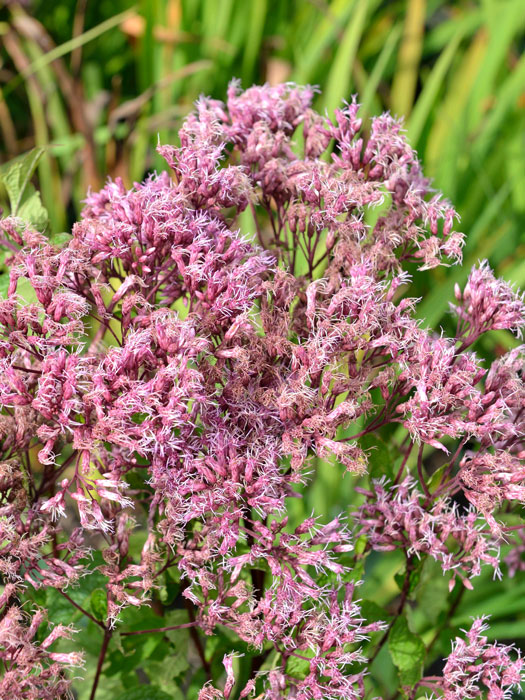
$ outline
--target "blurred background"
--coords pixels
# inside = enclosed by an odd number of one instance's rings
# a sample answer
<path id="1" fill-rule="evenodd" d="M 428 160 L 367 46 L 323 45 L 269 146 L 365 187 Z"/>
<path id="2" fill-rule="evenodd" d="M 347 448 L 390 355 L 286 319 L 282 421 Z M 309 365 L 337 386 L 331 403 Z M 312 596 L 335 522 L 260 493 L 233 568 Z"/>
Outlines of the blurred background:
<path id="1" fill-rule="evenodd" d="M 49 215 L 49 232 L 57 234 L 69 230 L 80 213 L 87 188 L 99 188 L 107 177 L 121 176 L 128 186 L 166 163 L 155 154 L 156 142 L 176 143 L 180 123 L 200 93 L 223 100 L 231 77 L 239 77 L 246 88 L 254 83 L 292 81 L 320 86 L 316 108 L 330 111 L 356 93 L 366 116 L 387 110 L 404 118 L 410 141 L 420 154 L 424 171 L 456 206 L 467 238 L 463 267 L 439 268 L 416 276 L 409 294 L 424 297 L 417 311 L 430 327 L 449 329 L 448 306 L 456 282 L 463 285 L 473 264 L 486 257 L 501 276 L 525 287 L 525 0 L 140 0 L 134 4 L 127 0 L 0 0 L 0 163 L 39 145 L 46 148 L 34 179 Z M 457 627 L 468 623 L 470 616 L 485 611 L 487 596 L 492 596 L 492 635 L 504 639 L 525 640 L 524 581 L 508 580 L 496 585 L 485 573 L 474 591 L 467 594 L 452 623 Z M 316 480 L 290 506 L 291 517 L 299 522 L 314 509 L 328 517 L 338 514 L 354 497 L 351 477 L 341 482 L 340 472 L 331 465 L 318 464 Z M 385 557 L 375 564 L 362 593 L 382 605 L 397 595 L 393 576 L 400 564 Z M 493 332 L 481 340 L 477 352 L 489 360 L 518 344 L 510 332 Z M 431 591 L 424 600 L 419 627 L 424 628 L 446 594 Z M 390 459 L 387 445 L 375 445 L 379 469 Z M 445 653 L 450 644 L 446 634 L 440 649 Z M 391 682 L 385 670 L 385 687 Z"/>

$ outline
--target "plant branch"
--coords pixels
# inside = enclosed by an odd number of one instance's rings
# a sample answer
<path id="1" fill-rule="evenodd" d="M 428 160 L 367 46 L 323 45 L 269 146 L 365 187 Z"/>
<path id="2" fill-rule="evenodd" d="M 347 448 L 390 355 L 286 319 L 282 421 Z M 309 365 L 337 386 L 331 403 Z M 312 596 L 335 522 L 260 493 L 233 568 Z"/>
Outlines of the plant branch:
<path id="1" fill-rule="evenodd" d="M 98 620 L 86 610 L 73 600 L 70 596 L 60 589 L 55 589 L 65 598 L 77 609 L 83 614 L 104 630 L 106 630 L 106 626 L 102 622 Z"/>
<path id="2" fill-rule="evenodd" d="M 105 631 L 103 640 L 98 660 L 97 666 L 93 683 L 90 695 L 88 700 L 94 700 L 100 677 L 103 665 L 112 633 L 108 628 Z"/>
<path id="3" fill-rule="evenodd" d="M 177 625 L 169 626 L 164 627 L 160 628 L 141 630 L 122 632 L 120 636 L 131 636 L 144 634 L 151 633 L 159 633 L 181 629 L 186 628 L 190 628 L 194 627 L 198 624 L 194 620 L 193 622 L 185 623 Z"/>

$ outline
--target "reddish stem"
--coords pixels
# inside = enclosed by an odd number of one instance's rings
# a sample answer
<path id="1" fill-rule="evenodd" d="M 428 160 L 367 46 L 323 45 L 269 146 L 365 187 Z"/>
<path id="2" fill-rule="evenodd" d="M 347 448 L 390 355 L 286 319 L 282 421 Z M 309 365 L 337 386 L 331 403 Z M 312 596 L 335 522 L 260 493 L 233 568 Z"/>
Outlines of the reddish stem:
<path id="1" fill-rule="evenodd" d="M 103 665 L 112 633 L 110 630 L 106 629 L 105 631 L 103 640 L 99 656 L 95 675 L 90 695 L 89 700 L 94 700 L 99 681 Z"/>
<path id="2" fill-rule="evenodd" d="M 150 633 L 159 633 L 181 629 L 195 627 L 197 623 L 194 620 L 193 622 L 185 623 L 177 625 L 158 628 L 125 632 L 121 633 L 121 636 L 131 636 Z"/>

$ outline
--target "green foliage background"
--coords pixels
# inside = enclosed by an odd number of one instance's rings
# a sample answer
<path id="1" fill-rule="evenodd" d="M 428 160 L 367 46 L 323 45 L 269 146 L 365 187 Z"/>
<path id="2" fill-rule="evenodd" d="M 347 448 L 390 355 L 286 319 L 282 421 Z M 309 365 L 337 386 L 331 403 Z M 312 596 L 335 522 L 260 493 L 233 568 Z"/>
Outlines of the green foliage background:
<path id="1" fill-rule="evenodd" d="M 86 188 L 100 186 L 107 175 L 121 176 L 128 185 L 164 163 L 153 151 L 157 141 L 175 143 L 180 122 L 200 93 L 223 99 L 230 77 L 239 77 L 244 85 L 288 80 L 319 85 L 316 108 L 331 110 L 356 92 L 367 116 L 388 110 L 405 118 L 409 138 L 422 159 L 424 171 L 456 206 L 467 241 L 462 268 L 439 268 L 416 277 L 411 295 L 425 297 L 418 310 L 429 326 L 448 328 L 447 308 L 455 283 L 464 284 L 471 266 L 481 258 L 488 258 L 499 274 L 521 286 L 525 285 L 525 0 L 138 0 L 36 0 L 25 8 L 16 2 L 0 8 L 0 157 L 4 162 L 36 146 L 46 148 L 33 181 L 49 214 L 49 232 L 56 235 L 68 229 L 79 213 Z M 427 562 L 414 575 L 408 619 L 400 618 L 371 669 L 377 691 L 387 698 L 396 684 L 396 672 L 407 679 L 419 663 L 421 640 L 432 647 L 430 662 L 448 653 L 451 638 L 476 615 L 492 611 L 491 638 L 525 643 L 525 578 L 495 582 L 484 573 L 472 592 L 448 594 L 442 575 Z M 200 666 L 185 629 L 175 633 L 133 636 L 114 640 L 96 700 L 195 698 L 204 680 L 203 672 L 186 673 Z M 315 482 L 305 490 L 303 500 L 290 503 L 291 521 L 298 521 L 313 510 L 327 518 L 345 510 L 354 497 L 353 480 L 332 466 L 319 463 Z M 395 576 L 403 566 L 398 555 L 369 556 L 362 594 L 369 619 L 386 619 L 400 589 Z M 49 608 L 53 622 L 73 622 L 82 630 L 78 640 L 88 653 L 86 681 L 75 686 L 78 699 L 87 698 L 100 644 L 100 630 L 79 613 L 72 617 L 70 604 L 55 591 L 47 591 L 38 602 Z M 160 595 L 166 615 L 160 619 L 149 608 L 128 611 L 123 618 L 128 630 L 153 628 L 185 621 L 177 603 L 178 582 L 167 577 Z M 69 594 L 98 617 L 101 598 L 95 573 Z M 517 344 L 511 335 L 504 331 L 490 334 L 476 350 L 488 360 Z M 235 643 L 222 633 L 206 641 L 206 659 L 218 673 L 223 653 Z M 372 446 L 372 474 L 383 473 L 392 460 L 387 433 Z M 444 611 L 454 605 L 451 619 Z M 406 668 L 407 654 L 414 662 Z"/>

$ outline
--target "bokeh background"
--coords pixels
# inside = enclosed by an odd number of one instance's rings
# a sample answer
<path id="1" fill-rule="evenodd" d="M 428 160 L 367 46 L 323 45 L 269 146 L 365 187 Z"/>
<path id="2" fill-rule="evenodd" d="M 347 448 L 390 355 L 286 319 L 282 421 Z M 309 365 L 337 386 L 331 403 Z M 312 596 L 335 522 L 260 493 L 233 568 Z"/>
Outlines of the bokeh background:
<path id="1" fill-rule="evenodd" d="M 254 83 L 292 81 L 320 86 L 315 107 L 330 111 L 355 93 L 367 117 L 388 110 L 404 118 L 410 141 L 419 152 L 424 171 L 456 206 L 467 238 L 463 267 L 440 268 L 416 276 L 410 294 L 423 297 L 418 313 L 430 327 L 449 329 L 448 308 L 455 283 L 464 284 L 472 264 L 485 257 L 502 277 L 525 287 L 525 0 L 138 0 L 32 0 L 0 2 L 0 161 L 6 161 L 36 145 L 47 147 L 34 180 L 49 215 L 51 233 L 67 232 L 80 213 L 86 190 L 99 187 L 107 177 L 121 177 L 128 185 L 165 164 L 155 153 L 156 142 L 176 143 L 179 125 L 200 93 L 222 100 L 232 76 L 241 79 L 244 88 Z M 485 612 L 487 597 L 493 614 L 491 635 L 501 640 L 525 641 L 525 580 L 505 580 L 497 585 L 485 574 L 473 593 L 468 591 L 448 628 L 440 631 L 439 651 L 446 654 L 451 636 L 473 616 Z M 317 479 L 291 507 L 291 518 L 300 520 L 314 509 L 328 517 L 337 514 L 354 497 L 350 477 L 341 485 L 341 473 L 331 465 L 317 464 Z M 385 557 L 372 563 L 363 594 L 386 606 L 397 594 L 393 577 L 400 563 Z M 422 587 L 418 629 L 439 622 L 439 600 L 445 600 L 446 591 Z M 509 332 L 491 332 L 476 349 L 488 360 L 518 344 Z M 389 457 L 387 445 L 375 453 L 378 464 Z M 386 688 L 390 682 L 387 669 L 382 680 Z"/>

